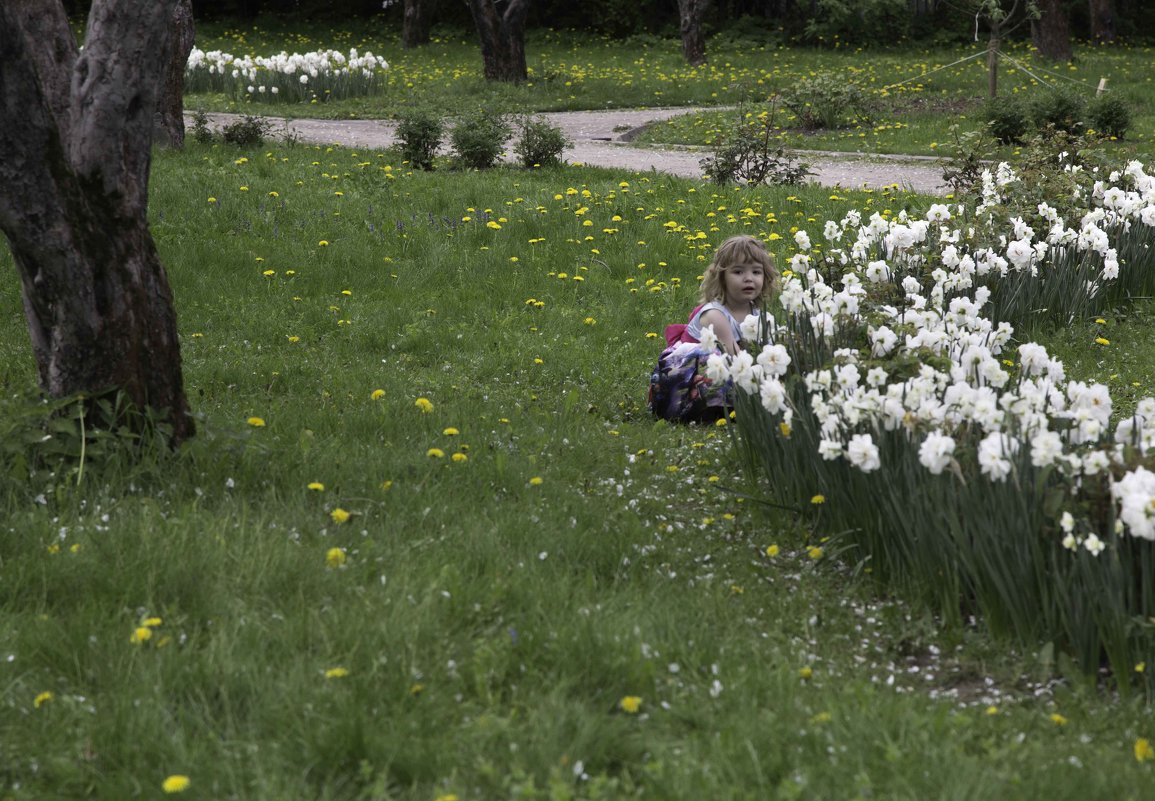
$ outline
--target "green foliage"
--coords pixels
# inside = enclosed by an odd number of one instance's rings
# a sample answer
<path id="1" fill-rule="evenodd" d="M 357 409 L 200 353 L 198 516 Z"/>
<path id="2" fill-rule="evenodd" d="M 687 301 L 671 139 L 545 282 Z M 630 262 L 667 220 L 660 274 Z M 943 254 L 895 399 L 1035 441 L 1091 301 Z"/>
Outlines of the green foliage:
<path id="1" fill-rule="evenodd" d="M 1012 96 L 989 99 L 983 107 L 982 116 L 991 135 L 1002 145 L 1019 144 L 1031 128 L 1031 120 L 1026 103 L 1017 94 Z"/>
<path id="2" fill-rule="evenodd" d="M 914 19 L 906 0 L 818 0 L 816 11 L 806 19 L 803 36 L 805 42 L 830 46 L 842 43 L 893 44 L 905 40 L 910 33 Z"/>
<path id="3" fill-rule="evenodd" d="M 468 169 L 487 169 L 493 166 L 504 151 L 506 142 L 514 131 L 506 115 L 486 109 L 481 109 L 459 119 L 450 136 L 450 142 L 459 162 Z"/>
<path id="4" fill-rule="evenodd" d="M 815 75 L 801 78 L 781 90 L 780 95 L 783 105 L 794 114 L 801 126 L 807 130 L 840 128 L 858 122 L 868 121 L 871 117 L 869 100 L 865 92 L 845 75 L 832 72 L 821 72 Z"/>
<path id="5" fill-rule="evenodd" d="M 734 125 L 720 137 L 712 156 L 700 161 L 704 174 L 715 183 L 723 185 L 737 181 L 753 185 L 765 184 L 794 185 L 802 184 L 811 172 L 807 164 L 799 162 L 795 156 L 788 154 L 777 140 L 771 111 L 758 114 L 740 108 Z"/>
<path id="6" fill-rule="evenodd" d="M 444 131 L 444 122 L 441 117 L 428 109 L 414 108 L 406 110 L 399 115 L 396 133 L 402 159 L 415 169 L 432 170 L 435 156 L 442 142 Z"/>
<path id="7" fill-rule="evenodd" d="M 250 115 L 242 115 L 240 118 L 223 126 L 220 133 L 222 140 L 226 143 L 240 147 L 247 147 L 264 143 L 272 128 L 272 123 L 262 117 Z"/>
<path id="8" fill-rule="evenodd" d="M 1124 98 L 1111 94 L 1104 94 L 1096 97 L 1087 105 L 1086 116 L 1088 126 L 1100 135 L 1117 139 L 1123 139 L 1130 128 L 1133 120 L 1133 114 L 1131 106 Z"/>
<path id="9" fill-rule="evenodd" d="M 1049 126 L 1066 133 L 1077 133 L 1085 127 L 1086 102 L 1083 97 L 1070 89 L 1062 88 L 1053 88 L 1038 93 L 1031 98 L 1029 111 L 1032 121 L 1036 128 L 1043 129 Z"/>
<path id="10" fill-rule="evenodd" d="M 980 180 L 983 170 L 990 168 L 985 159 L 990 150 L 990 141 L 985 131 L 979 130 L 962 131 L 957 123 L 950 128 L 951 141 L 947 148 L 948 158 L 943 168 L 943 180 L 951 189 L 954 195 L 960 199 L 968 195 L 978 195 L 980 190 Z"/>
<path id="11" fill-rule="evenodd" d="M 203 110 L 198 109 L 192 113 L 192 124 L 189 133 L 193 140 L 201 144 L 211 143 L 215 137 L 209 125 L 208 117 L 207 113 Z"/>
<path id="12" fill-rule="evenodd" d="M 519 138 L 514 147 L 514 151 L 522 165 L 527 168 L 544 167 L 554 167 L 561 164 L 564 150 L 570 143 L 561 129 L 544 118 L 526 115 L 519 122 Z"/>

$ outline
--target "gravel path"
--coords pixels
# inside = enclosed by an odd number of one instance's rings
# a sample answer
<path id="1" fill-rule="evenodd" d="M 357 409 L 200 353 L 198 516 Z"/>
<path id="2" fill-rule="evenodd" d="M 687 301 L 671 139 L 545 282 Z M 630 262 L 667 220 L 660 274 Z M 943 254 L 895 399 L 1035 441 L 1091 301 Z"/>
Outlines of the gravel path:
<path id="1" fill-rule="evenodd" d="M 646 124 L 697 111 L 685 107 L 548 113 L 542 115 L 564 131 L 573 144 L 565 153 L 567 160 L 594 166 L 623 169 L 631 173 L 655 171 L 697 179 L 703 175 L 699 161 L 709 153 L 703 149 L 636 146 L 628 144 Z M 847 188 L 879 188 L 893 185 L 928 194 L 946 193 L 938 158 L 837 153 L 822 151 L 794 151 L 801 161 L 808 163 L 815 174 L 809 179 L 825 186 Z M 290 133 L 305 142 L 382 149 L 394 144 L 395 123 L 388 120 L 344 120 L 286 119 L 270 117 L 276 135 Z M 233 115 L 209 114 L 210 122 L 214 127 L 226 123 Z"/>

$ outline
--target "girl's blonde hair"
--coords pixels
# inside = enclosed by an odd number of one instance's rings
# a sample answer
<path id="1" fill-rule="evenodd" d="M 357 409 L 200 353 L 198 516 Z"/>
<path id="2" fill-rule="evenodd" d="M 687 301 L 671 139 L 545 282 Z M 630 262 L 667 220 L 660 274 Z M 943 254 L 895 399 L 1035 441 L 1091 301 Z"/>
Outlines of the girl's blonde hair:
<path id="1" fill-rule="evenodd" d="M 759 303 L 763 297 L 777 289 L 779 276 L 773 261 L 763 242 L 752 236 L 746 235 L 738 235 L 725 240 L 718 248 L 711 263 L 704 274 L 700 291 L 700 300 L 704 303 L 714 301 L 723 301 L 725 297 L 724 273 L 733 266 L 757 264 L 763 268 L 764 280 L 762 295 L 754 301 Z"/>

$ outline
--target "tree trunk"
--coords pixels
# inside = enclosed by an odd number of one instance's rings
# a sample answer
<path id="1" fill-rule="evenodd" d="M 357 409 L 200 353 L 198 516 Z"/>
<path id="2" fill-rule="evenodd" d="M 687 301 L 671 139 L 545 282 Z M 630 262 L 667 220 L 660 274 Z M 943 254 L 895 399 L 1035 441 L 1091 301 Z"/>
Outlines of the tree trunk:
<path id="1" fill-rule="evenodd" d="M 524 26 L 530 0 L 509 0 L 504 14 L 498 14 L 494 0 L 467 0 L 479 35 L 484 67 L 484 75 L 487 80 L 519 83 L 527 80 L 527 70 L 524 47 Z"/>
<path id="2" fill-rule="evenodd" d="M 1040 55 L 1054 62 L 1064 62 L 1072 60 L 1073 52 L 1070 35 L 1068 14 L 1063 6 L 1063 0 L 1037 0 L 1041 15 L 1039 19 L 1031 22 L 1032 42 Z"/>
<path id="3" fill-rule="evenodd" d="M 412 49 L 429 43 L 431 22 L 434 0 L 404 0 L 404 6 L 402 36 L 402 47 L 406 49 Z"/>
<path id="4" fill-rule="evenodd" d="M 171 22 L 172 28 L 169 44 L 170 52 L 163 72 L 161 89 L 154 118 L 153 139 L 155 143 L 178 149 L 183 148 L 185 136 L 183 98 L 184 79 L 188 56 L 194 44 L 195 30 L 192 12 L 191 0 L 178 0 Z"/>
<path id="5" fill-rule="evenodd" d="M 1091 38 L 1107 42 L 1114 41 L 1116 34 L 1116 17 L 1114 0 L 1089 0 Z"/>
<path id="6" fill-rule="evenodd" d="M 998 67 L 999 51 L 1001 44 L 998 32 L 993 28 L 988 45 L 988 92 L 989 98 L 993 99 L 997 97 L 998 85 Z"/>
<path id="7" fill-rule="evenodd" d="M 166 61 L 176 0 L 93 0 L 83 52 L 79 51 L 61 4 L 52 0 L 6 0 L 0 3 L 0 210 L 0 227 L 9 243 L 21 282 L 24 307 L 42 389 L 53 397 L 82 394 L 90 398 L 117 392 L 137 409 L 149 409 L 168 421 L 174 446 L 195 433 L 184 392 L 179 344 L 170 288 L 149 230 L 146 212 L 154 111 Z"/>
<path id="8" fill-rule="evenodd" d="M 699 66 L 706 63 L 705 40 L 702 28 L 702 22 L 710 0 L 678 0 L 683 55 L 687 63 L 693 66 Z"/>

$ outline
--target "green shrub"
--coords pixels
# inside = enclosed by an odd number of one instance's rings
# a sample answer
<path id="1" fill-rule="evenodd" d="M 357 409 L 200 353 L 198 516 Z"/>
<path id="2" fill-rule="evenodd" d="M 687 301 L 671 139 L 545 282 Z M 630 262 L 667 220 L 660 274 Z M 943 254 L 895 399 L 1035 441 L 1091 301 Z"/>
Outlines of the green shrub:
<path id="1" fill-rule="evenodd" d="M 1130 105 L 1124 100 L 1117 96 L 1107 94 L 1098 96 L 1091 101 L 1088 105 L 1086 116 L 1089 127 L 1101 135 L 1122 140 L 1132 123 L 1132 113 Z"/>
<path id="2" fill-rule="evenodd" d="M 796 158 L 785 153 L 781 144 L 773 141 L 773 115 L 769 112 L 753 115 L 740 108 L 736 124 L 722 134 L 711 157 L 699 162 L 708 178 L 721 185 L 739 181 L 754 184 L 796 185 L 802 183 L 811 172 L 807 164 L 799 163 Z"/>
<path id="3" fill-rule="evenodd" d="M 1035 96 L 1031 101 L 1030 114 L 1032 121 L 1037 128 L 1042 129 L 1050 126 L 1057 130 L 1069 133 L 1077 133 L 1082 129 L 1086 106 L 1085 99 L 1069 90 L 1063 89 L 1052 89 Z"/>
<path id="4" fill-rule="evenodd" d="M 990 99 L 983 108 L 982 116 L 990 132 L 997 141 L 1005 145 L 1020 143 L 1030 129 L 1031 121 L 1025 103 L 1016 96 Z"/>
<path id="5" fill-rule="evenodd" d="M 453 150 L 461 165 L 470 169 L 487 169 L 494 165 L 504 150 L 506 142 L 512 134 L 512 128 L 505 115 L 487 110 L 481 109 L 460 119 L 452 131 L 450 139 Z"/>
<path id="6" fill-rule="evenodd" d="M 866 93 L 859 87 L 849 82 L 844 75 L 823 71 L 811 77 L 801 79 L 781 92 L 782 104 L 796 116 L 801 126 L 808 130 L 822 128 L 831 129 L 845 127 L 853 122 L 868 122 L 872 115 Z"/>
<path id="7" fill-rule="evenodd" d="M 541 117 L 525 116 L 520 123 L 520 137 L 513 149 L 522 165 L 528 168 L 538 167 L 559 166 L 562 162 L 562 155 L 565 148 L 571 144 L 566 138 L 562 130 Z"/>
<path id="8" fill-rule="evenodd" d="M 222 127 L 221 135 L 224 142 L 242 147 L 263 144 L 273 125 L 262 116 L 244 115 L 238 119 Z"/>
<path id="9" fill-rule="evenodd" d="M 198 110 L 192 113 L 192 124 L 189 130 L 189 135 L 197 142 L 204 144 L 212 143 L 215 137 L 209 126 L 207 113 L 203 110 Z"/>
<path id="10" fill-rule="evenodd" d="M 396 132 L 402 158 L 415 168 L 425 170 L 432 170 L 434 157 L 443 140 L 444 124 L 440 117 L 427 110 L 421 109 L 409 109 L 400 115 Z"/>

